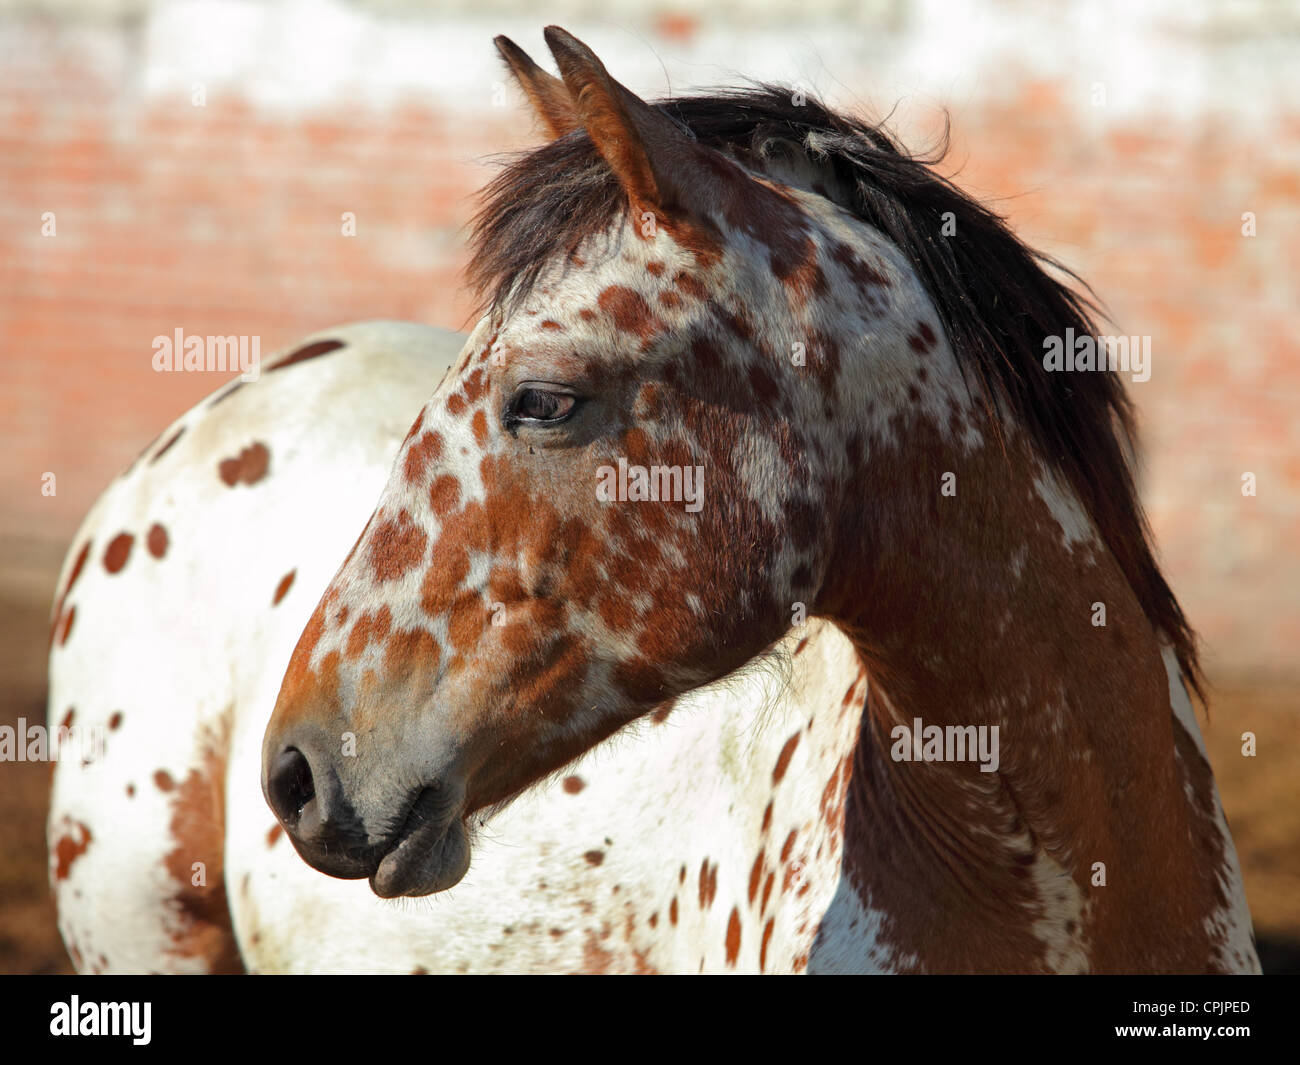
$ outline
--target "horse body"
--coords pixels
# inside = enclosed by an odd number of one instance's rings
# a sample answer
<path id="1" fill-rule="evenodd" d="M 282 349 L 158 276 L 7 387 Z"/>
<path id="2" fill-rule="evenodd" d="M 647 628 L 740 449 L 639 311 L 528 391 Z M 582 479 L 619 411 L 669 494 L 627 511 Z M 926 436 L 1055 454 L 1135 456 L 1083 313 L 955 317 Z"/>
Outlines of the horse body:
<path id="1" fill-rule="evenodd" d="M 1123 453 L 1129 407 L 1113 379 L 1046 375 L 1035 350 L 1052 330 L 1089 331 L 1082 305 L 993 217 L 843 117 L 797 110 L 767 91 L 649 106 L 619 85 L 581 42 L 548 29 L 562 82 L 503 40 L 497 43 L 555 141 L 508 169 L 490 189 L 470 271 L 492 293 L 488 310 L 437 389 L 403 391 L 403 418 L 423 406 L 397 451 L 394 419 L 320 427 L 287 418 L 288 494 L 258 504 L 281 549 L 258 552 L 263 584 L 294 564 L 293 551 L 319 522 L 332 528 L 293 583 L 302 596 L 246 630 L 249 602 L 214 598 L 217 634 L 154 703 L 175 705 L 194 675 L 218 679 L 191 720 L 172 725 L 181 771 L 196 748 L 220 752 L 178 795 L 225 783 L 225 897 L 152 894 L 154 912 L 231 913 L 241 955 L 256 970 L 947 971 L 1258 970 L 1240 872 L 1185 686 L 1196 681 L 1193 637 L 1153 560 Z M 95 845 L 84 802 L 97 788 L 60 766 L 52 844 L 65 937 L 79 943 L 98 918 L 84 890 Z M 899 742 L 921 727 L 995 739 L 991 765 Z M 92 531 L 149 520 L 166 484 L 119 491 Z M 266 455 L 245 451 L 219 465 L 236 484 L 261 481 Z M 698 507 L 684 506 L 663 470 L 707 474 Z M 609 495 L 612 469 L 663 478 L 628 495 Z M 922 227 L 950 208 L 962 237 L 946 246 Z M 156 800 L 155 832 L 196 820 Z M 190 853 L 180 846 L 157 855 L 174 879 Z M 79 685 L 101 684 L 91 660 L 80 659 Z M 352 435 L 371 443 L 364 462 L 350 457 Z M 203 552 L 210 585 L 228 571 Z M 193 610 L 193 572 L 177 597 Z M 255 780 L 279 822 L 269 827 Z"/>

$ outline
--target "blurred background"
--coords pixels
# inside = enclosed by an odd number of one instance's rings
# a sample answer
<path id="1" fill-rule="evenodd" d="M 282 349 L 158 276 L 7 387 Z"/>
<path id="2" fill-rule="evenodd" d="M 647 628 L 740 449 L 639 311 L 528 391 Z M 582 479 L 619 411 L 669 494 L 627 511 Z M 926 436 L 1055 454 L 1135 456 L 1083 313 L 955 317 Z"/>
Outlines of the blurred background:
<path id="1" fill-rule="evenodd" d="M 555 0 L 286 0 L 0 0 L 0 724 L 43 720 L 48 617 L 60 561 L 91 502 L 163 427 L 229 375 L 153 372 L 151 338 L 174 333 L 259 335 L 264 356 L 310 332 L 354 319 L 399 318 L 464 329 L 473 309 L 460 283 L 466 223 L 495 153 L 532 144 L 538 136 L 490 41 L 505 32 L 542 61 L 542 25 L 557 21 L 586 41 L 633 91 L 652 96 L 755 79 L 786 81 L 890 125 L 914 150 L 933 146 L 950 116 L 953 149 L 938 169 L 1009 217 L 1021 235 L 1089 280 L 1123 333 L 1152 336 L 1152 377 L 1130 387 L 1140 412 L 1146 452 L 1141 482 L 1167 576 L 1202 638 L 1213 691 L 1206 738 L 1241 858 L 1266 970 L 1300 969 L 1300 306 L 1300 3 L 1280 0 L 1056 3 L 1025 0 Z M 48 893 L 44 836 L 46 766 L 0 764 L 0 972 L 68 972 Z M 1258 736 L 1257 757 L 1241 756 L 1242 731 Z M 57 474 L 57 496 L 42 495 L 43 473 Z M 356 236 L 341 236 L 343 212 L 355 214 Z M 1255 474 L 1257 495 L 1242 496 L 1242 474 Z M 50 211 L 57 235 L 42 235 Z"/>

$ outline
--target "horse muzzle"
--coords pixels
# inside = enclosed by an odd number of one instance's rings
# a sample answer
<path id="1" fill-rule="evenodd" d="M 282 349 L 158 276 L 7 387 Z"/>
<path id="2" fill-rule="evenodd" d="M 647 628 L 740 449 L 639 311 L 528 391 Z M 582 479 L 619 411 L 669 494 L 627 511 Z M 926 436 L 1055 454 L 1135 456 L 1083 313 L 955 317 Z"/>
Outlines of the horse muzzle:
<path id="1" fill-rule="evenodd" d="M 352 799 L 335 767 L 299 739 L 298 743 L 284 746 L 272 757 L 263 756 L 263 795 L 300 856 L 321 873 L 344 879 L 368 878 L 375 894 L 384 898 L 425 895 L 446 889 L 459 882 L 468 869 L 470 850 L 468 833 L 463 820 L 464 786 L 442 780 L 419 788 L 395 803 L 383 800 L 366 803 Z"/>

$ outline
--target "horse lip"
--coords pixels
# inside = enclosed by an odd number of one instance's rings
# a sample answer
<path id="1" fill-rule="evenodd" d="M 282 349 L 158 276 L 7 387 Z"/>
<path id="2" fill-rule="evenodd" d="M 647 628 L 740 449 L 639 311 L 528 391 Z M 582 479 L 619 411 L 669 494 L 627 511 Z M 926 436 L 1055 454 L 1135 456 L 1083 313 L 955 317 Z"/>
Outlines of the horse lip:
<path id="1" fill-rule="evenodd" d="M 436 860 L 448 852 L 453 859 L 463 847 L 465 833 L 461 817 L 460 802 L 437 786 L 423 788 L 410 806 L 402 825 L 378 855 L 369 878 L 371 889 L 375 894 L 386 898 L 404 895 L 424 895 L 451 885 L 460 878 L 459 873 L 447 884 Z"/>
<path id="2" fill-rule="evenodd" d="M 402 824 L 392 838 L 389 846 L 382 852 L 381 857 L 393 851 L 407 840 L 418 835 L 427 835 L 436 828 L 439 835 L 449 826 L 456 816 L 454 809 L 450 813 L 442 808 L 449 804 L 437 785 L 422 788 L 410 805 Z"/>
<path id="3" fill-rule="evenodd" d="M 329 876 L 344 879 L 358 879 L 368 877 L 376 864 L 372 848 L 352 846 L 331 850 L 300 840 L 291 833 L 287 836 L 300 857 L 313 868 Z"/>

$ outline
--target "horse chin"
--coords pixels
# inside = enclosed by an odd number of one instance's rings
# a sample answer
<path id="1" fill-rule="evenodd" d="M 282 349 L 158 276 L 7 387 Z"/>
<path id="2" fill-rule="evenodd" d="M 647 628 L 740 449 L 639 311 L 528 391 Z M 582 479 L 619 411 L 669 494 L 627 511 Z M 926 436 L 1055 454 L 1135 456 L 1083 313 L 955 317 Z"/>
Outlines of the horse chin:
<path id="1" fill-rule="evenodd" d="M 371 890 L 381 898 L 413 897 L 424 896 L 451 888 L 463 878 L 469 867 L 470 847 L 467 829 L 463 821 L 457 817 L 438 834 L 416 831 L 404 837 L 381 859 L 377 868 L 369 879 Z"/>

